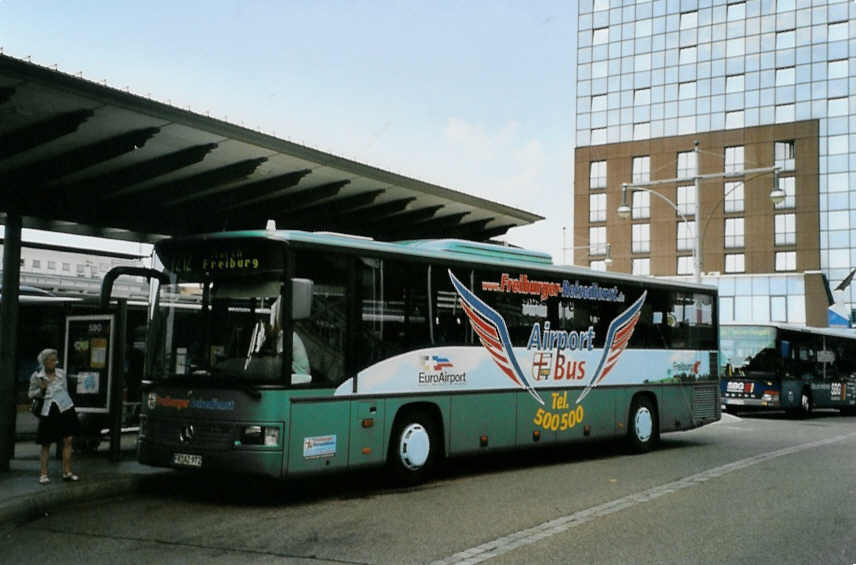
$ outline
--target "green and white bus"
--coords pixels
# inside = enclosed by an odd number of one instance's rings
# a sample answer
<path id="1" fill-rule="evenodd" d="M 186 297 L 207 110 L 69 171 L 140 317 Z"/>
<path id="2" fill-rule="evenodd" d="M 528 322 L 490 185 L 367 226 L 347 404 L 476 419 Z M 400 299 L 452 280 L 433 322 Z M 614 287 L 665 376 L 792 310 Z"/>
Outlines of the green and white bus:
<path id="1" fill-rule="evenodd" d="M 809 416 L 815 408 L 835 408 L 846 414 L 856 413 L 856 331 L 839 329 L 803 327 L 772 323 L 763 325 L 731 324 L 720 326 L 720 341 L 723 402 L 727 411 L 760 410 L 785 410 L 794 415 Z"/>
<path id="2" fill-rule="evenodd" d="M 713 287 L 554 266 L 547 254 L 488 244 L 448 239 L 391 243 L 336 234 L 293 231 L 248 231 L 163 240 L 155 250 L 164 267 L 150 326 L 138 451 L 139 460 L 148 465 L 246 473 L 280 478 L 386 464 L 405 482 L 425 478 L 439 458 L 625 436 L 638 451 L 650 450 L 662 432 L 692 429 L 719 419 L 717 294 Z"/>

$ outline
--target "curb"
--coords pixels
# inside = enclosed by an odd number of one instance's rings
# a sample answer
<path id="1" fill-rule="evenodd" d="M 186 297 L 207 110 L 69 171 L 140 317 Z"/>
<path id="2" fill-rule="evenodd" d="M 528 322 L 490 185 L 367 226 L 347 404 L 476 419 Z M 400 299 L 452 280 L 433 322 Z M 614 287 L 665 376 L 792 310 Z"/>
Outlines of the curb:
<path id="1" fill-rule="evenodd" d="M 120 477 L 94 481 L 88 484 L 82 481 L 69 488 L 58 490 L 52 490 L 32 495 L 23 495 L 9 501 L 0 504 L 0 524 L 11 522 L 19 522 L 33 520 L 46 515 L 54 509 L 65 505 L 114 497 L 143 490 L 152 484 L 164 479 L 168 474 L 155 473 L 157 474 Z"/>

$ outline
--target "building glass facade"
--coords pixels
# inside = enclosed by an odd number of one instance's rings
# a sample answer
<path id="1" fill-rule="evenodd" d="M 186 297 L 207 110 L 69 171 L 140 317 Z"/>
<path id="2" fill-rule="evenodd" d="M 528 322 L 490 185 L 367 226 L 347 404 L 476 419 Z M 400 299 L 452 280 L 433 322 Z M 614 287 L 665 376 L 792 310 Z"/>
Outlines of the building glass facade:
<path id="1" fill-rule="evenodd" d="M 856 3 L 852 0 L 657 0 L 649 3 L 632 0 L 579 0 L 575 146 L 583 147 L 818 119 L 818 195 L 820 266 L 833 288 L 856 266 Z M 797 322 L 800 316 L 788 314 L 799 305 L 784 299 L 762 305 L 754 293 L 733 295 L 755 320 L 754 306 L 770 320 L 781 316 Z M 776 165 L 793 170 L 794 143 L 778 139 L 774 147 Z M 751 168 L 759 165 L 745 161 L 741 148 L 725 149 L 726 168 Z M 786 215 L 776 221 L 776 238 L 782 245 L 792 240 L 792 220 Z M 775 272 L 795 269 L 793 250 L 776 251 Z M 725 226 L 726 247 L 737 243 L 743 232 L 735 221 Z M 726 259 L 725 272 L 743 272 L 743 258 L 736 254 Z M 789 196 L 778 208 L 793 207 L 794 181 L 784 179 L 781 187 Z M 742 205 L 743 189 L 736 186 L 726 203 L 730 207 Z M 856 304 L 856 284 L 848 289 L 851 306 Z M 677 160 L 677 171 L 688 168 L 687 157 Z M 766 298 L 776 297 L 768 287 Z M 723 299 L 727 289 L 720 283 Z"/>

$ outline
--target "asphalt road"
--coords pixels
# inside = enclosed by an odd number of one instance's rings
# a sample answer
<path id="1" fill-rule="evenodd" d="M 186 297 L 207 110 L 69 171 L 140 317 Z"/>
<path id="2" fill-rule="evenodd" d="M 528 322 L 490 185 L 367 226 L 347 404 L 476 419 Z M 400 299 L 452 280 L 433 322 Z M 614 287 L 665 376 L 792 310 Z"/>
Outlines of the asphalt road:
<path id="1" fill-rule="evenodd" d="M 808 420 L 789 420 L 783 416 L 739 417 L 724 415 L 721 422 L 695 431 L 664 435 L 660 450 L 644 455 L 626 455 L 621 444 L 597 444 L 449 462 L 428 484 L 408 489 L 389 489 L 380 471 L 295 482 L 269 483 L 237 478 L 201 480 L 190 474 L 148 493 L 66 508 L 33 522 L 0 532 L 1 563 L 280 563 L 543 563 L 547 564 L 590 563 L 856 563 L 856 420 L 828 411 Z"/>

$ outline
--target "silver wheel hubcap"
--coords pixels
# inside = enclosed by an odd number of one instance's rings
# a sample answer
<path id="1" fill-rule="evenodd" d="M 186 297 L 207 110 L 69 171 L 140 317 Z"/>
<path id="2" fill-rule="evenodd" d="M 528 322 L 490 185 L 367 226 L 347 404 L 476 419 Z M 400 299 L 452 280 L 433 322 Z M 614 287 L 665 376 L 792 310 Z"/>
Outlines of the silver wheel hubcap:
<path id="1" fill-rule="evenodd" d="M 404 428 L 399 445 L 399 456 L 400 460 L 405 467 L 410 470 L 418 470 L 427 462 L 430 451 L 430 438 L 426 429 L 420 423 L 411 423 Z"/>
<path id="2" fill-rule="evenodd" d="M 634 423 L 634 428 L 637 439 L 642 442 L 647 442 L 651 437 L 653 429 L 653 422 L 652 415 L 649 409 L 643 406 L 638 408 L 635 414 Z"/>

